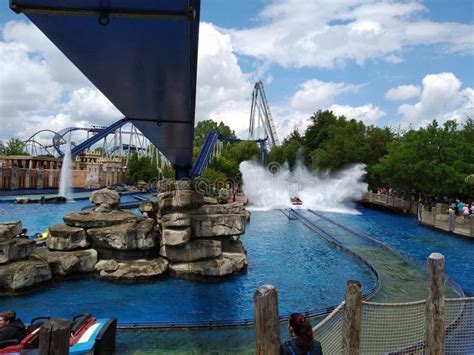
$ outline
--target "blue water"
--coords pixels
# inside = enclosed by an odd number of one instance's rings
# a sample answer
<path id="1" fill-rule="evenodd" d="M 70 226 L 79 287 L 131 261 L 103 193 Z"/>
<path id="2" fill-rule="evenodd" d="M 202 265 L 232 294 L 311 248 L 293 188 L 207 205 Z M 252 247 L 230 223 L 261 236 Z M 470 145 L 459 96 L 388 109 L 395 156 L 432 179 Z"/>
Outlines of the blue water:
<path id="1" fill-rule="evenodd" d="M 151 283 L 130 285 L 115 284 L 94 278 L 89 278 L 58 282 L 40 290 L 24 295 L 2 297 L 2 307 L 14 309 L 25 319 L 40 315 L 49 315 L 69 317 L 78 312 L 89 312 L 101 317 L 116 316 L 120 322 L 172 321 L 179 322 L 219 320 L 241 320 L 253 318 L 253 295 L 256 289 L 263 284 L 274 284 L 279 290 L 280 314 L 284 315 L 297 311 L 308 311 L 335 305 L 343 299 L 347 279 L 358 279 L 367 291 L 375 282 L 366 266 L 361 265 L 319 239 L 301 224 L 290 221 L 278 211 L 252 213 L 252 219 L 242 239 L 247 249 L 249 264 L 247 273 L 223 282 L 208 283 L 184 280 L 166 279 Z M 31 205 L 34 212 L 13 215 L 23 220 L 28 227 L 37 223 L 44 229 L 46 219 L 51 224 L 60 222 L 60 215 L 52 213 L 72 208 L 67 204 L 48 207 Z M 83 202 L 76 202 L 77 207 Z M 10 210 L 3 212 L 10 214 Z"/>
<path id="2" fill-rule="evenodd" d="M 326 216 L 362 231 L 386 243 L 414 259 L 424 263 L 432 252 L 438 252 L 445 255 L 446 271 L 449 276 L 462 287 L 467 295 L 474 295 L 474 240 L 426 227 L 420 225 L 415 217 L 391 214 L 369 209 L 360 209 L 361 215 L 353 215 L 329 213 L 324 213 Z"/>

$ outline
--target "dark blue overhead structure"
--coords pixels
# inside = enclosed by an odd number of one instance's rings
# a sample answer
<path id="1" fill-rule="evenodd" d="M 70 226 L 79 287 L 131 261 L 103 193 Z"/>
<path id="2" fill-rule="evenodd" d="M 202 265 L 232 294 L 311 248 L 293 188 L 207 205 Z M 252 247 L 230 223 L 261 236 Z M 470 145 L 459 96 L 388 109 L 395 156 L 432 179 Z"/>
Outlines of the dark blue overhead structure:
<path id="1" fill-rule="evenodd" d="M 176 170 L 177 179 L 188 177 L 192 166 L 192 151 L 194 127 L 200 0 L 14 0 L 10 0 L 10 6 L 13 11 L 25 14 L 92 82 L 123 114 L 130 121 L 170 160 Z"/>

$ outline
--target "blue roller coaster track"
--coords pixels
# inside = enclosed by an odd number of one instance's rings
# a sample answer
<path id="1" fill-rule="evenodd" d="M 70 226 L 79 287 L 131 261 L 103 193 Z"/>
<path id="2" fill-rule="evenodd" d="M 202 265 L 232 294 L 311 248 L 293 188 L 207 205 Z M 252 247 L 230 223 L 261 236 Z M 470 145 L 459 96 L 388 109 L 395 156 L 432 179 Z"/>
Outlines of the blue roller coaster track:
<path id="1" fill-rule="evenodd" d="M 225 136 L 220 133 L 215 131 L 210 131 L 207 135 L 203 146 L 192 169 L 192 176 L 201 176 L 207 166 L 210 159 L 215 146 L 218 141 L 225 142 L 233 142 L 250 141 L 259 144 L 260 148 L 260 160 L 262 164 L 265 164 L 267 153 L 267 149 L 266 145 L 267 141 L 267 138 L 263 139 L 251 140 L 243 140 L 235 138 L 230 138 Z"/>
<path id="2" fill-rule="evenodd" d="M 90 128 L 72 127 L 62 130 L 55 134 L 53 138 L 53 146 L 58 154 L 63 158 L 64 154 L 59 147 L 67 134 L 73 131 L 80 130 L 86 130 L 90 132 L 96 132 L 93 136 L 72 148 L 71 151 L 71 156 L 74 156 L 89 148 L 94 144 L 98 142 L 102 139 L 127 123 L 127 119 L 122 119 L 115 122 L 107 127 L 94 127 Z"/>

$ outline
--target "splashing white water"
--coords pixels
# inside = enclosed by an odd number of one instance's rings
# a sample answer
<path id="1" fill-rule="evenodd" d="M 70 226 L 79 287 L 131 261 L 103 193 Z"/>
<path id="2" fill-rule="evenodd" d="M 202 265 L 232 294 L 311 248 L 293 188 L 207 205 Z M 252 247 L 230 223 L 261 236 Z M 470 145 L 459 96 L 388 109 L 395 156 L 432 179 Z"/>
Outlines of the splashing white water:
<path id="1" fill-rule="evenodd" d="M 245 161 L 240 164 L 240 170 L 242 174 L 244 192 L 248 199 L 250 209 L 259 210 L 265 210 L 294 207 L 291 202 L 291 198 L 297 196 L 304 202 L 301 208 L 332 212 L 349 213 L 357 213 L 354 207 L 353 199 L 360 199 L 363 193 L 367 191 L 367 184 L 362 181 L 362 177 L 366 173 L 364 164 L 355 165 L 334 175 L 313 173 L 307 170 L 302 164 L 298 164 L 292 173 L 287 165 L 279 166 L 270 164 L 268 168 L 262 166 L 255 162 Z"/>
<path id="2" fill-rule="evenodd" d="M 72 180 L 72 170 L 71 151 L 70 142 L 68 141 L 65 145 L 65 153 L 63 157 L 63 160 L 61 168 L 60 177 L 59 195 L 64 197 L 68 200 L 72 200 L 71 190 Z"/>

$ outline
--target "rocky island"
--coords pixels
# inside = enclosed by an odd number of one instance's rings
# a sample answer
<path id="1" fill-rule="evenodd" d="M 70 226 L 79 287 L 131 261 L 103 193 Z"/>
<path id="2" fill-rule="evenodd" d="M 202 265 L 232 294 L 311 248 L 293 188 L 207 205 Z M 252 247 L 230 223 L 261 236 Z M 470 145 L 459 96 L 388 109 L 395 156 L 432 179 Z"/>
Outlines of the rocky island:
<path id="1" fill-rule="evenodd" d="M 105 279 L 120 282 L 138 282 L 167 277 L 187 278 L 203 280 L 224 278 L 244 271 L 247 266 L 247 253 L 239 236 L 244 233 L 249 214 L 241 203 L 229 203 L 219 204 L 217 200 L 204 196 L 196 190 L 192 181 L 162 180 L 157 187 L 157 202 L 144 201 L 139 208 L 143 217 L 119 208 L 120 196 L 116 191 L 104 189 L 93 192 L 89 200 L 96 205 L 92 210 L 69 213 L 63 217 L 64 224 L 50 225 L 46 248 L 36 248 L 34 241 L 16 236 L 21 232 L 21 222 L 0 223 L 0 290 L 13 291 L 25 289 L 53 279 L 75 274 L 92 274 Z"/>

